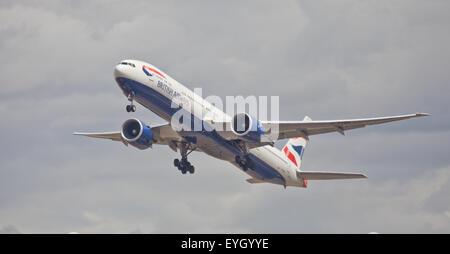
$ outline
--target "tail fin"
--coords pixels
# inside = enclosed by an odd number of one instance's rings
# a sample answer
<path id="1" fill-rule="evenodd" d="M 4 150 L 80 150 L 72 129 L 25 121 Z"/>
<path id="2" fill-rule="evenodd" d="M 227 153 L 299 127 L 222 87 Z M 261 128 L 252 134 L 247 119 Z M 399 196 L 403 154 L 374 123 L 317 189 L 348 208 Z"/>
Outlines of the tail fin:
<path id="1" fill-rule="evenodd" d="M 302 159 L 303 154 L 308 141 L 308 139 L 304 137 L 295 137 L 297 138 L 292 138 L 288 140 L 288 141 L 282 150 L 287 158 L 300 170 Z"/>

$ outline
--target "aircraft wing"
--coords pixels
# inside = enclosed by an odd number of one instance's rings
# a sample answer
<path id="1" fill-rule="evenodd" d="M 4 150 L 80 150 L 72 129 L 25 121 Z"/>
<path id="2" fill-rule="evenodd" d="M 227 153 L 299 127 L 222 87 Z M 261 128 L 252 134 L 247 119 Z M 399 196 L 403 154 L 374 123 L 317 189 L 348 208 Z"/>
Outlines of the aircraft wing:
<path id="1" fill-rule="evenodd" d="M 301 136 L 306 137 L 308 136 L 333 132 L 337 132 L 343 135 L 345 131 L 364 127 L 370 125 L 374 125 L 417 117 L 428 116 L 431 114 L 421 113 L 414 114 L 373 118 L 357 119 L 342 120 L 320 121 L 312 121 L 308 116 L 302 121 L 281 121 L 275 122 L 261 121 L 262 125 L 267 129 L 277 130 L 275 125 L 278 125 L 278 130 L 279 134 L 278 139 L 283 139 L 297 137 Z"/>
<path id="2" fill-rule="evenodd" d="M 109 139 L 115 141 L 120 141 L 126 146 L 128 146 L 128 142 L 122 138 L 121 133 L 122 132 L 97 132 L 93 133 L 79 132 L 74 132 L 73 135 L 78 135 L 90 137 L 97 138 Z"/>
<path id="3" fill-rule="evenodd" d="M 171 149 L 176 151 L 177 147 L 176 142 L 183 139 L 173 130 L 169 124 L 162 124 L 164 125 L 156 126 L 151 128 L 154 140 L 154 144 L 168 145 Z M 96 138 L 109 139 L 115 141 L 121 141 L 124 145 L 128 146 L 128 142 L 124 139 L 123 139 L 120 130 L 115 132 L 74 132 L 73 135 L 79 135 Z"/>
<path id="4" fill-rule="evenodd" d="M 77 132 L 72 133 L 75 135 L 79 135 L 91 137 L 96 138 L 110 139 L 114 141 L 123 141 L 122 137 L 121 136 L 121 132 L 103 132 L 91 133 Z"/>

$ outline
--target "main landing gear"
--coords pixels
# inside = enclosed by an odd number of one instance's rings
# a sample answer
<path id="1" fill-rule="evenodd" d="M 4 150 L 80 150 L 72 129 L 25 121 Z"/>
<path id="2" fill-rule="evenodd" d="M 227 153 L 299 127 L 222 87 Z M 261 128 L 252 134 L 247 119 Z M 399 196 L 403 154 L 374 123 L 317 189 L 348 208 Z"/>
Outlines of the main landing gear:
<path id="1" fill-rule="evenodd" d="M 181 150 L 181 156 L 182 156 L 181 160 L 177 159 L 174 159 L 174 166 L 178 168 L 182 173 L 182 174 L 186 174 L 188 171 L 191 175 L 192 174 L 195 172 L 195 167 L 187 160 L 187 156 L 193 151 L 196 149 L 193 149 L 188 152 L 189 146 L 189 145 L 185 143 L 181 143 L 180 152 Z"/>
<path id="2" fill-rule="evenodd" d="M 188 172 L 192 174 L 195 172 L 195 167 L 186 159 L 181 159 L 181 161 L 178 159 L 174 159 L 174 163 L 175 167 L 176 167 L 183 173 L 181 174 L 185 174 Z"/>
<path id="3" fill-rule="evenodd" d="M 248 152 L 248 148 L 245 142 L 236 142 L 235 145 L 242 153 L 244 155 L 240 156 L 239 155 L 235 157 L 235 162 L 244 170 L 242 171 L 247 171 L 250 167 L 250 169 L 254 169 L 254 165 L 252 161 L 249 159 Z"/>
<path id="4" fill-rule="evenodd" d="M 245 171 L 247 171 L 249 167 L 248 166 L 247 159 L 245 157 L 237 156 L 235 158 L 235 162 Z"/>
<path id="5" fill-rule="evenodd" d="M 128 100 L 130 101 L 130 105 L 126 105 L 126 111 L 129 112 L 134 112 L 136 111 L 136 107 L 133 103 L 134 93 L 133 90 L 128 96 Z"/>
<path id="6" fill-rule="evenodd" d="M 250 169 L 254 170 L 254 164 L 248 157 L 248 155 L 243 155 L 245 156 L 237 156 L 235 157 L 235 161 L 243 170 L 244 171 L 248 171 L 246 170 Z"/>

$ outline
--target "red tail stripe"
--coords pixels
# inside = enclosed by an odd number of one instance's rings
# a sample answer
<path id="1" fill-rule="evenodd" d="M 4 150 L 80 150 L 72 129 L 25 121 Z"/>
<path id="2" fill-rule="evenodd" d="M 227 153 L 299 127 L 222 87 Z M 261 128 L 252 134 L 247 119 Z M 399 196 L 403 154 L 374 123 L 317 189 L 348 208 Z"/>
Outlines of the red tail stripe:
<path id="1" fill-rule="evenodd" d="M 287 155 L 290 160 L 297 166 L 297 163 L 294 156 L 290 151 Z"/>
<path id="2" fill-rule="evenodd" d="M 293 154 L 289 151 L 287 146 L 285 146 L 285 149 L 284 147 L 283 151 L 288 158 L 290 160 L 297 166 L 298 166 L 297 162 Z"/>

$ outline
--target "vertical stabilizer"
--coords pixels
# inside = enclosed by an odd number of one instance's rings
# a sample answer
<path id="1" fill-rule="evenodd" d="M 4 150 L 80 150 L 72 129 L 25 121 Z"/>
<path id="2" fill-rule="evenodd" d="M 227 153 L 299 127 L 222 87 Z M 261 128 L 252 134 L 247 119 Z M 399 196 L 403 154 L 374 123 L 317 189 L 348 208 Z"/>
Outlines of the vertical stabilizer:
<path id="1" fill-rule="evenodd" d="M 302 160 L 303 153 L 308 141 L 308 139 L 304 137 L 295 137 L 297 138 L 292 138 L 288 140 L 288 141 L 282 150 L 287 158 L 298 168 L 296 169 L 300 169 Z"/>

